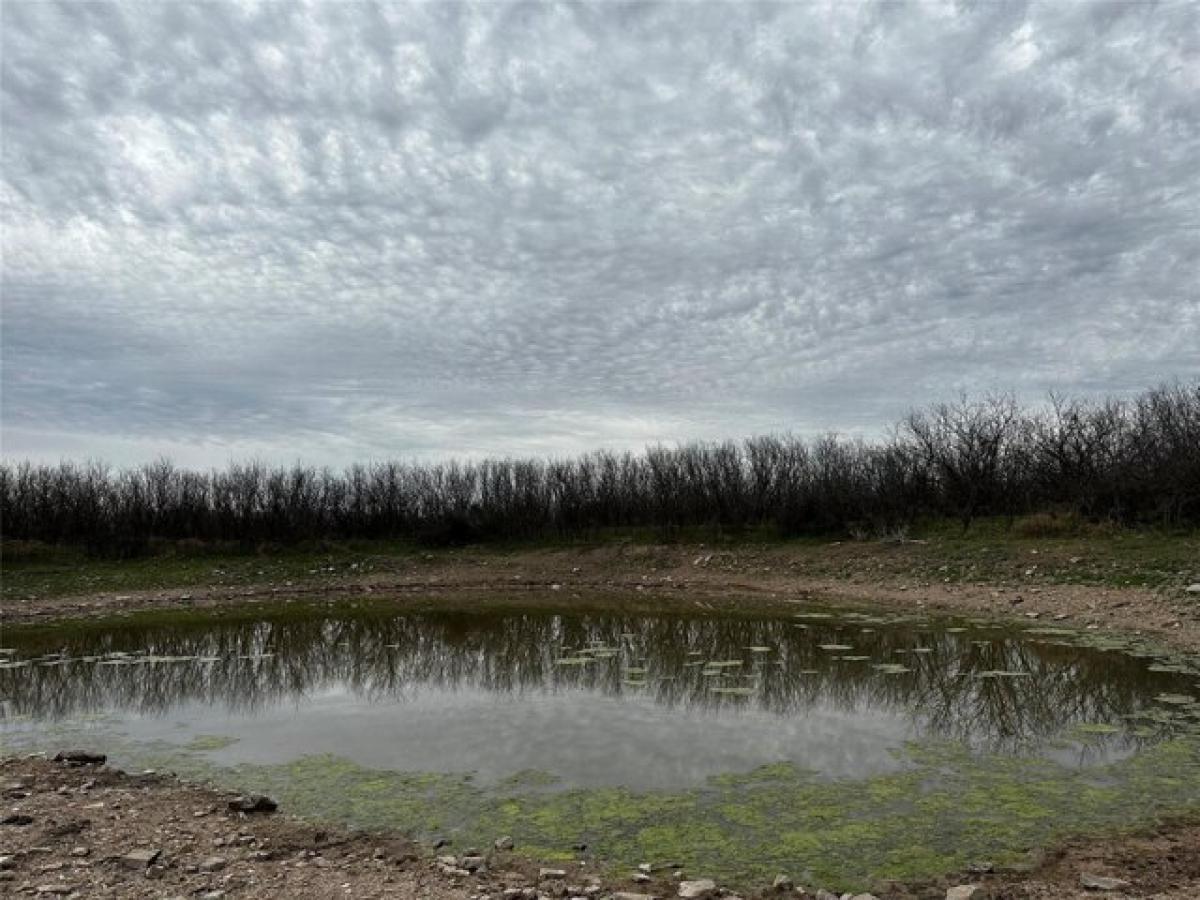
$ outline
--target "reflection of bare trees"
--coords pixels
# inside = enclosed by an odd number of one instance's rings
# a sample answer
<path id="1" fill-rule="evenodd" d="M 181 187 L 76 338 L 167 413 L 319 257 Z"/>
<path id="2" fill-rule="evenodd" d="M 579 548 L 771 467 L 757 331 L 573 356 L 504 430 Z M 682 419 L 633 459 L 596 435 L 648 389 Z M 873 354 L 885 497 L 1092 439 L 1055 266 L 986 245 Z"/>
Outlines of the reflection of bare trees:
<path id="1" fill-rule="evenodd" d="M 203 702 L 243 711 L 339 686 L 370 699 L 395 699 L 414 686 L 467 687 L 503 692 L 581 689 L 607 695 L 645 695 L 664 705 L 749 706 L 782 715 L 797 715 L 818 704 L 846 710 L 908 712 L 939 734 L 990 745 L 1011 745 L 1052 734 L 1075 723 L 1112 721 L 1137 710 L 1157 693 L 1180 688 L 1173 676 L 1150 672 L 1135 658 L 998 636 L 986 640 L 902 625 L 863 630 L 857 624 L 801 623 L 791 619 L 770 619 L 464 614 L 447 613 L 393 617 L 344 615 L 185 627 L 119 627 L 69 638 L 25 667 L 0 669 L 0 692 L 14 712 L 52 718 L 110 709 L 155 713 L 184 702 Z M 850 651 L 822 648 L 849 645 Z"/>

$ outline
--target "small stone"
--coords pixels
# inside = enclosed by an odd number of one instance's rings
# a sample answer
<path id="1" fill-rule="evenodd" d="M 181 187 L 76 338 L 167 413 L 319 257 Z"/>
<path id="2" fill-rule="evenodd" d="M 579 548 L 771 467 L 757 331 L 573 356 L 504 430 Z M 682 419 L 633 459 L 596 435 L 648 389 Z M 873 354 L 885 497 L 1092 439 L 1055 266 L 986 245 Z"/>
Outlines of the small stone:
<path id="1" fill-rule="evenodd" d="M 642 884 L 650 882 L 652 879 L 650 875 L 644 872 L 637 872 L 632 875 L 632 880 L 637 883 L 642 883 Z"/>
<path id="2" fill-rule="evenodd" d="M 0 870 L 7 870 L 12 868 L 15 864 L 13 857 L 10 855 L 0 855 Z"/>
<path id="3" fill-rule="evenodd" d="M 76 846 L 69 852 L 72 857 L 80 858 L 88 856 L 90 853 L 90 848 L 83 846 Z"/>
<path id="4" fill-rule="evenodd" d="M 228 807 L 230 811 L 249 814 L 258 813 L 268 813 L 276 811 L 277 803 L 267 796 L 258 794 L 250 794 L 237 797 L 229 802 Z"/>
<path id="5" fill-rule="evenodd" d="M 787 892 L 794 889 L 794 884 L 791 878 L 784 874 L 780 874 L 775 877 L 772 887 L 776 892 Z"/>
<path id="6" fill-rule="evenodd" d="M 616 892 L 611 895 L 613 900 L 654 900 L 653 895 L 631 892 Z"/>
<path id="7" fill-rule="evenodd" d="M 982 887 L 974 884 L 969 884 L 951 887 L 947 891 L 946 896 L 946 900 L 981 900 L 985 895 Z"/>
<path id="8" fill-rule="evenodd" d="M 133 869 L 144 869 L 156 862 L 162 852 L 158 849 L 144 848 L 139 848 L 130 851 L 121 857 L 120 860 L 125 867 Z"/>
<path id="9" fill-rule="evenodd" d="M 1130 882 L 1117 878 L 1096 875 L 1089 873 L 1082 873 L 1080 877 L 1080 882 L 1083 887 L 1090 890 L 1105 891 L 1112 891 L 1130 887 Z"/>
<path id="10" fill-rule="evenodd" d="M 546 880 L 565 879 L 567 873 L 562 869 L 540 868 L 538 876 L 539 880 Z"/>
<path id="11" fill-rule="evenodd" d="M 460 867 L 470 872 L 475 872 L 485 867 L 486 863 L 484 857 L 477 855 L 466 855 L 461 858 L 459 863 Z"/>
<path id="12" fill-rule="evenodd" d="M 226 892 L 223 890 L 218 889 L 218 890 L 209 891 L 201 896 L 201 900 L 221 900 L 226 896 Z"/>
<path id="13" fill-rule="evenodd" d="M 102 765 L 106 762 L 107 758 L 105 754 L 95 753 L 89 751 L 77 750 L 72 751 L 61 751 L 54 756 L 54 761 L 63 762 L 73 766 L 94 765 Z"/>
<path id="14" fill-rule="evenodd" d="M 199 871 L 205 873 L 210 873 L 219 871 L 225 868 L 227 864 L 227 860 L 223 857 L 219 856 L 213 856 L 205 859 L 199 863 Z"/>
<path id="15" fill-rule="evenodd" d="M 702 900 L 711 896 L 716 892 L 717 886 L 711 879 L 700 879 L 689 881 L 682 881 L 678 887 L 678 896 L 686 900 Z"/>
<path id="16" fill-rule="evenodd" d="M 840 900 L 839 895 L 834 894 L 824 889 L 819 889 L 816 894 L 816 900 Z"/>
<path id="17" fill-rule="evenodd" d="M 1200 583 L 1194 583 L 1189 585 L 1184 589 L 1186 593 L 1193 594 L 1200 594 Z"/>
<path id="18" fill-rule="evenodd" d="M 510 836 L 503 836 L 495 840 L 494 845 L 495 849 L 503 851 L 513 849 L 515 845 L 513 838 Z"/>
<path id="19" fill-rule="evenodd" d="M 652 872 L 652 868 L 651 864 L 647 863 L 642 863 L 637 866 L 639 871 L 643 872 L 648 874 Z"/>
<path id="20" fill-rule="evenodd" d="M 54 895 L 65 896 L 73 893 L 76 889 L 75 887 L 67 884 L 46 884 L 35 887 L 35 893 L 42 895 Z"/>
<path id="21" fill-rule="evenodd" d="M 850 900 L 879 900 L 875 895 L 868 893 L 863 893 L 861 894 L 853 895 Z"/>

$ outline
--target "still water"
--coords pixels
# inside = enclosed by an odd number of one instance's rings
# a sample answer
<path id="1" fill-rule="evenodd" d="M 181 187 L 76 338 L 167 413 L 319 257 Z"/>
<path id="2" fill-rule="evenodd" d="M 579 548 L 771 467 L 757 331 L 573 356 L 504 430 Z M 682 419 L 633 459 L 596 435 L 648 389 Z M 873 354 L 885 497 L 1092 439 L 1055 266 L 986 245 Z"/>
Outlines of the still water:
<path id="1" fill-rule="evenodd" d="M 397 771 L 471 773 L 479 783 L 495 783 L 525 771 L 549 772 L 563 787 L 689 788 L 715 775 L 785 762 L 824 778 L 863 778 L 903 768 L 901 749 L 915 742 L 954 741 L 980 753 L 1036 757 L 1074 768 L 1111 764 L 1162 738 L 1154 717 L 1167 698 L 1194 690 L 1195 677 L 1129 654 L 1079 645 L 1051 629 L 1020 633 L 976 623 L 939 623 L 902 617 L 802 608 L 771 616 L 611 615 L 534 612 L 407 614 L 360 608 L 328 608 L 254 620 L 220 617 L 169 624 L 120 623 L 10 637 L 0 656 L 0 740 L 24 746 L 50 745 L 68 724 L 72 740 L 178 743 L 222 737 L 211 758 L 221 765 L 277 763 L 315 754 L 333 754 L 364 767 Z"/>

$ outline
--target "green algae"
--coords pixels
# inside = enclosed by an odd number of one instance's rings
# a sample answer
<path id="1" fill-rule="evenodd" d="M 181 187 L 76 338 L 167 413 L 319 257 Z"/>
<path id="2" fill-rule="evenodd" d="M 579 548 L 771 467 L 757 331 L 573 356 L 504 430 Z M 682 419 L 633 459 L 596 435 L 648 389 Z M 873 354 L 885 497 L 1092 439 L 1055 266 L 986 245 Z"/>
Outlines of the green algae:
<path id="1" fill-rule="evenodd" d="M 237 743 L 238 738 L 222 735 L 205 735 L 196 736 L 184 746 L 184 750 L 197 751 L 214 751 L 223 749 Z"/>
<path id="2" fill-rule="evenodd" d="M 715 875 L 734 888 L 761 885 L 777 871 L 809 872 L 812 881 L 841 890 L 861 889 L 880 879 L 929 878 L 985 858 L 1000 864 L 1021 859 L 1028 849 L 1073 834 L 1102 832 L 1152 823 L 1164 816 L 1200 814 L 1200 739 L 1191 734 L 1164 740 L 1116 763 L 1081 768 L 1038 757 L 978 753 L 952 741 L 911 744 L 896 754 L 898 770 L 864 779 L 829 779 L 786 762 L 718 776 L 689 791 L 635 791 L 617 787 L 567 789 L 552 773 L 525 770 L 493 784 L 479 783 L 471 773 L 400 772 L 368 768 L 334 755 L 311 755 L 273 765 L 219 765 L 209 753 L 230 745 L 231 739 L 206 734 L 186 744 L 133 744 L 115 733 L 92 728 L 87 733 L 121 765 L 176 771 L 183 776 L 271 794 L 291 813 L 363 828 L 393 828 L 419 838 L 445 834 L 461 845 L 486 845 L 499 834 L 511 834 L 526 854 L 548 860 L 572 859 L 574 845 L 585 842 L 597 860 L 617 874 L 642 861 L 672 859 L 688 871 Z M 1077 727 L 1076 733 L 1110 736 L 1117 726 L 1097 723 Z M 56 741 L 72 734 L 70 725 L 57 729 Z"/>

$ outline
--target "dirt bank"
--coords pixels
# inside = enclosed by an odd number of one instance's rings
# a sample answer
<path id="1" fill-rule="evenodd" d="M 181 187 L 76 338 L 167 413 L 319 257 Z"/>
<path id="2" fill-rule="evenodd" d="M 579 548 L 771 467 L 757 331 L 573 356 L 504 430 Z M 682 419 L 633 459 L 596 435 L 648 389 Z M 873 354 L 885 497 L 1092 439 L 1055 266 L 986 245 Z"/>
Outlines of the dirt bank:
<path id="1" fill-rule="evenodd" d="M 1188 594 L 1182 586 L 1196 573 L 1181 572 L 1179 583 L 1157 588 L 1063 581 L 1089 562 L 1056 549 L 1031 547 L 1004 568 L 983 571 L 978 578 L 942 575 L 948 564 L 936 565 L 939 551 L 923 546 L 845 544 L 813 549 L 773 546 L 718 550 L 699 545 L 637 545 L 504 553 L 466 552 L 392 560 L 371 570 L 315 571 L 305 578 L 232 585 L 216 583 L 179 588 L 54 597 L 33 595 L 11 598 L 0 612 L 0 623 L 16 624 L 153 609 L 218 607 L 320 600 L 365 595 L 402 606 L 431 603 L 470 606 L 518 596 L 533 605 L 655 606 L 660 605 L 767 605 L 799 600 L 878 604 L 1017 620 L 1045 619 L 1076 627 L 1147 634 L 1181 649 L 1200 651 L 1200 595 Z"/>
<path id="2" fill-rule="evenodd" d="M 439 900 L 478 898 L 548 900 L 565 897 L 610 897 L 621 892 L 670 898 L 679 894 L 678 879 L 706 874 L 656 870 L 645 883 L 607 878 L 584 863 L 554 863 L 564 877 L 542 877 L 539 865 L 511 851 L 479 848 L 482 859 L 465 862 L 476 872 L 454 872 L 434 855 L 452 856 L 457 870 L 474 848 L 420 848 L 399 835 L 353 833 L 294 820 L 285 813 L 247 815 L 228 811 L 231 794 L 180 782 L 164 774 L 129 775 L 106 767 L 73 767 L 39 758 L 0 759 L 0 784 L 4 805 L 0 836 L 0 894 L 43 896 L 126 898 L 222 897 L 237 898 L 435 898 Z M 1126 879 L 1130 884 L 1105 896 L 1191 900 L 1200 895 L 1200 827 L 1177 823 L 1141 837 L 1071 844 L 1052 851 L 1028 874 L 969 873 L 920 885 L 884 884 L 875 889 L 880 898 L 942 899 L 950 885 L 973 882 L 983 888 L 978 900 L 1042 900 L 1096 896 L 1080 886 L 1083 875 Z M 767 888 L 751 896 L 801 898 L 819 889 L 801 885 L 783 892 Z"/>

